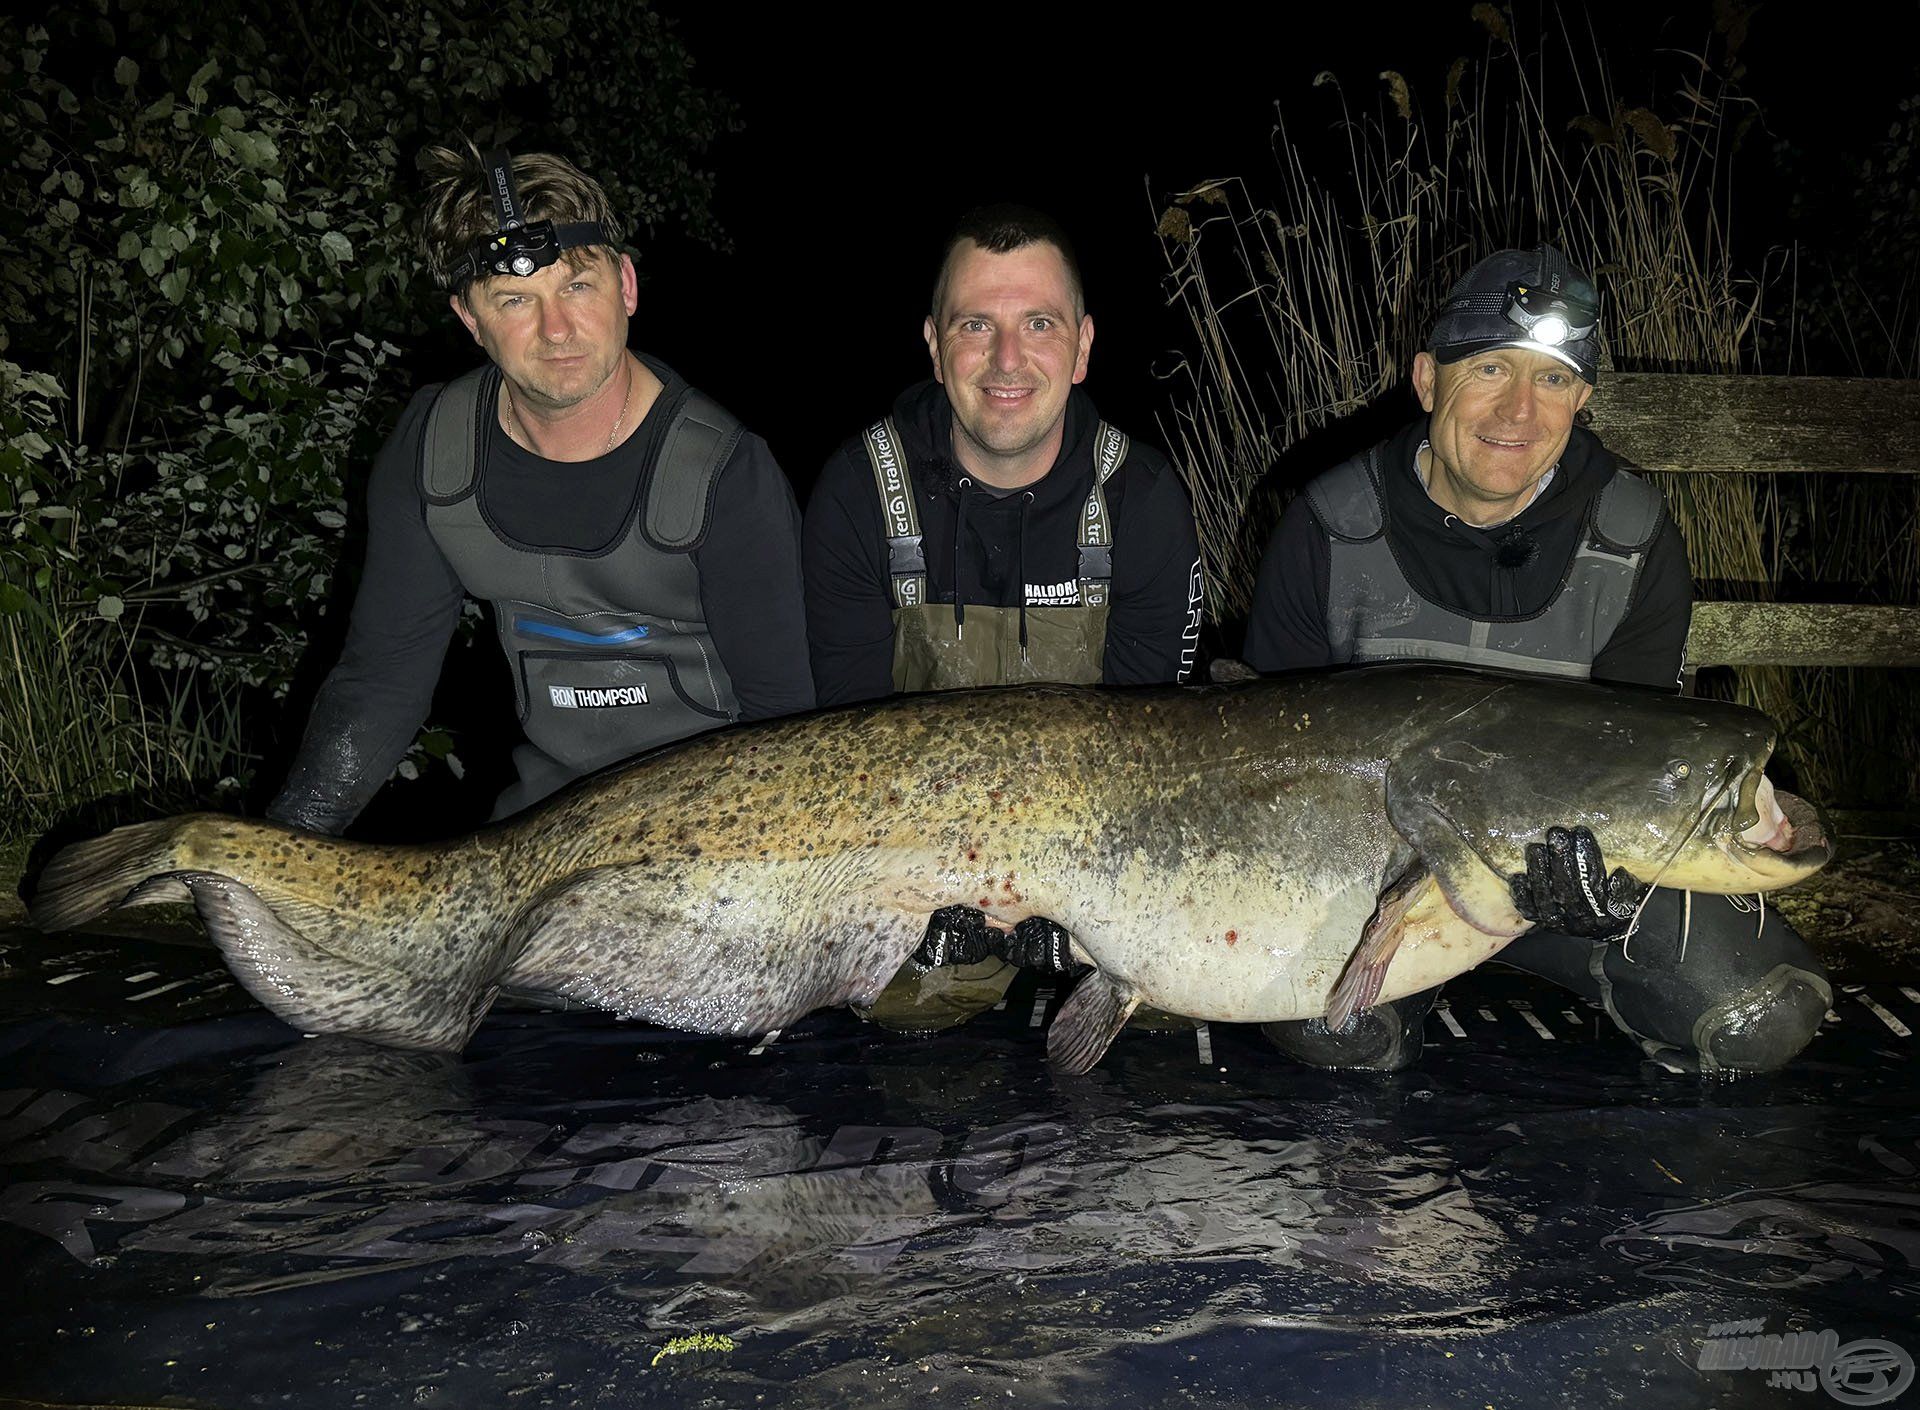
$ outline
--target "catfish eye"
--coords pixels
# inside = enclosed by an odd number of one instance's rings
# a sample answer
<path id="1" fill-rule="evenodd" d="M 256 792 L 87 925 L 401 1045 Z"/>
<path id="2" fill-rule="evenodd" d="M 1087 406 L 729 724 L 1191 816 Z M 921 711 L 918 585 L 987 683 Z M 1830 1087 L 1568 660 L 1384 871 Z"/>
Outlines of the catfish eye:
<path id="1" fill-rule="evenodd" d="M 1685 760 L 1676 759 L 1668 762 L 1667 771 L 1670 778 L 1677 780 L 1687 779 L 1691 772 L 1691 765 Z"/>

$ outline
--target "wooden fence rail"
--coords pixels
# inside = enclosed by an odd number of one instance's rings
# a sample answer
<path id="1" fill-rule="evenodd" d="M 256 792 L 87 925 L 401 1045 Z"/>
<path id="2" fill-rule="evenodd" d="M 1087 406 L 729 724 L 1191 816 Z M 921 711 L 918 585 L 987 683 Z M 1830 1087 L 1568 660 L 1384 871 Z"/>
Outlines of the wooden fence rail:
<path id="1" fill-rule="evenodd" d="M 1920 475 L 1920 381 L 1639 373 L 1606 375 L 1592 403 L 1592 425 L 1611 451 L 1644 468 L 1664 472 L 1768 472 Z M 1715 601 L 1695 603 L 1687 650 L 1687 669 L 1719 665 L 1920 667 L 1920 607 Z"/>

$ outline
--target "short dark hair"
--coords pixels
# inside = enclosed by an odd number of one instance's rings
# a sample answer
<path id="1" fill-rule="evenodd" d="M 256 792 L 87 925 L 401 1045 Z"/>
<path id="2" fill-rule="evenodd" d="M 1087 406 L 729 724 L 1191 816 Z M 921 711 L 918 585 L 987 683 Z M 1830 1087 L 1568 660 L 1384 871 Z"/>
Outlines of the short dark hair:
<path id="1" fill-rule="evenodd" d="M 495 234 L 497 222 L 490 187 L 487 160 L 468 138 L 460 145 L 431 146 L 421 154 L 420 166 L 427 185 L 421 244 L 431 278 L 442 287 L 464 298 L 468 281 L 454 279 L 452 271 L 469 250 Z M 545 152 L 513 157 L 513 176 L 529 220 L 553 220 L 557 222 L 601 222 L 618 240 L 622 228 L 601 185 L 564 158 Z M 599 255 L 617 261 L 621 249 L 616 246 L 568 246 L 560 256 L 576 272 Z"/>
<path id="2" fill-rule="evenodd" d="M 993 254 L 1006 254 L 1036 243 L 1049 243 L 1062 255 L 1076 319 L 1085 313 L 1084 287 L 1078 261 L 1065 230 L 1051 216 L 1032 208 L 1008 202 L 972 208 L 956 225 L 946 243 L 932 296 L 931 315 L 937 325 L 941 318 L 955 252 L 964 243 L 970 242 Z"/>

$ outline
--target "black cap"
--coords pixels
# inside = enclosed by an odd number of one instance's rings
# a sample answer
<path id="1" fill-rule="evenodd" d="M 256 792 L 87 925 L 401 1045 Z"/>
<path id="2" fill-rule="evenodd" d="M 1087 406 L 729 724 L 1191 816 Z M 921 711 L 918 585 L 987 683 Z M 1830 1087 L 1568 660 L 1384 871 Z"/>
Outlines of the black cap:
<path id="1" fill-rule="evenodd" d="M 1598 384 L 1598 294 L 1590 278 L 1555 247 L 1543 244 L 1532 250 L 1504 249 L 1479 261 L 1456 283 L 1438 313 L 1428 338 L 1428 349 L 1439 363 L 1449 364 L 1480 353 L 1502 348 L 1526 348 L 1563 361 L 1589 384 Z"/>

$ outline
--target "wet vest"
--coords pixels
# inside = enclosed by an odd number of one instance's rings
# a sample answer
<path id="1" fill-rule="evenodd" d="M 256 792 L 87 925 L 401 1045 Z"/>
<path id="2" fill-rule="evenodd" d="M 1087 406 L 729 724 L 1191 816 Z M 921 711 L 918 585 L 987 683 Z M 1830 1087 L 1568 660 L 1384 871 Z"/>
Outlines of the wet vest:
<path id="1" fill-rule="evenodd" d="M 926 564 L 912 475 L 895 422 L 889 417 L 868 428 L 865 439 L 887 535 L 894 626 L 893 683 L 897 691 L 917 692 L 1040 681 L 1087 684 L 1101 680 L 1112 577 L 1112 527 L 1103 486 L 1124 463 L 1131 443 L 1125 435 L 1102 421 L 1096 430 L 1094 482 L 1081 515 L 1078 539 L 1077 604 L 1025 607 L 1027 645 L 1020 642 L 1021 608 L 965 604 L 964 622 L 957 621 L 954 605 L 928 602 Z"/>
<path id="2" fill-rule="evenodd" d="M 1305 490 L 1314 518 L 1331 539 L 1326 629 L 1336 660 L 1364 661 L 1421 659 L 1584 679 L 1630 607 L 1637 577 L 1663 517 L 1663 500 L 1656 486 L 1626 470 L 1617 471 L 1592 501 L 1583 532 L 1559 589 L 1539 611 L 1520 619 L 1470 617 L 1427 599 L 1412 587 L 1387 536 L 1378 447 L 1316 478 Z"/>
<path id="3" fill-rule="evenodd" d="M 654 464 L 643 469 L 633 520 L 609 548 L 594 554 L 525 548 L 505 538 L 489 521 L 479 492 L 481 468 L 500 429 L 495 410 L 501 375 L 491 364 L 450 382 L 434 401 L 425 423 L 420 470 L 428 530 L 469 594 L 491 604 L 501 645 L 512 670 L 519 720 L 531 746 L 514 750 L 521 781 L 502 798 L 495 816 L 515 811 L 576 777 L 649 748 L 736 720 L 739 704 L 702 616 L 698 574 L 690 553 L 704 535 L 712 486 L 743 433 L 739 422 L 703 394 L 688 388 L 665 412 L 671 417 Z"/>

